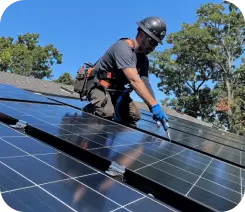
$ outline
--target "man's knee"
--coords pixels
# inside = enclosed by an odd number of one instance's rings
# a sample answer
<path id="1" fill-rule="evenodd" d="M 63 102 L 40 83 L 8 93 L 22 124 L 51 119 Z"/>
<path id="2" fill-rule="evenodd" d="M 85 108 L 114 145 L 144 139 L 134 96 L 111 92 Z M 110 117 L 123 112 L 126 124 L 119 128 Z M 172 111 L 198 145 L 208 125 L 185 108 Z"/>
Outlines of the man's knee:
<path id="1" fill-rule="evenodd" d="M 114 113 L 114 107 L 112 104 L 110 96 L 108 98 L 106 103 L 104 104 L 103 105 L 105 98 L 105 93 L 99 89 L 97 88 L 96 88 L 92 90 L 91 91 L 88 96 L 88 100 L 90 101 L 90 105 L 89 103 L 85 108 L 85 111 L 105 118 L 112 118 Z"/>
<path id="2" fill-rule="evenodd" d="M 103 107 L 96 108 L 98 109 L 96 110 L 98 114 L 98 115 L 102 116 L 106 118 L 113 118 L 114 113 L 114 109 L 112 105 L 109 105 L 107 104 Z"/>

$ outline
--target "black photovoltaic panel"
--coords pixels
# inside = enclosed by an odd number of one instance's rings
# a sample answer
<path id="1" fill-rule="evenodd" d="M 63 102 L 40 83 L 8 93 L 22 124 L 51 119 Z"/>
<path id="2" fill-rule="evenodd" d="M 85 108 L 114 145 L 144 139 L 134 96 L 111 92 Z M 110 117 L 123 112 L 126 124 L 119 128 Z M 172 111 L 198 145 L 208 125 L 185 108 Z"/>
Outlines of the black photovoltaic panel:
<path id="1" fill-rule="evenodd" d="M 32 126 L 54 135 L 73 144 L 78 148 L 85 149 L 101 156 L 111 161 L 115 161 L 129 169 L 181 194 L 217 210 L 226 211 L 232 209 L 240 202 L 244 192 L 244 169 L 233 166 L 221 161 L 174 144 L 156 138 L 129 128 L 112 123 L 78 111 L 74 114 L 76 110 L 66 112 L 64 107 L 58 107 L 54 110 L 53 106 L 46 105 L 41 107 L 37 104 L 15 103 L 7 103 L 8 109 L 4 110 L 6 103 L 2 102 L 1 111 L 28 122 Z M 34 106 L 38 114 L 31 112 Z"/>
<path id="2" fill-rule="evenodd" d="M 231 163 L 235 165 L 240 165 L 241 167 L 245 167 L 245 152 L 241 150 L 217 143 L 204 139 L 185 133 L 170 128 L 169 131 L 171 138 L 172 142 L 183 145 L 184 146 L 212 156 L 214 156 L 223 160 Z M 152 127 L 152 123 L 148 122 L 149 121 L 140 120 L 137 124 L 138 128 L 158 136 L 161 137 L 165 138 L 167 137 L 165 132 L 164 132 L 163 128 L 160 128 L 160 130 L 156 130 Z"/>
<path id="3" fill-rule="evenodd" d="M 43 96 L 26 91 L 6 84 L 0 84 L 0 99 L 3 100 L 12 100 L 19 101 L 34 102 L 41 103 L 56 104 L 60 104 L 56 102 L 48 99 Z"/>
<path id="4" fill-rule="evenodd" d="M 198 144 L 200 142 L 206 141 L 210 141 L 211 144 L 213 141 L 215 146 L 215 143 L 224 145 L 228 147 L 231 147 L 235 149 L 245 151 L 245 144 L 243 144 L 243 141 L 239 141 L 241 142 L 239 143 L 229 140 L 229 139 L 226 135 L 226 140 L 225 138 L 221 138 L 209 135 L 204 132 L 203 132 L 201 128 L 198 129 L 202 131 L 196 131 L 198 130 L 187 128 L 189 127 L 182 126 L 178 123 L 176 121 L 176 123 L 171 120 L 170 121 L 170 127 L 174 134 L 175 136 L 176 134 L 176 129 L 178 132 L 180 138 L 181 135 L 181 138 L 188 138 L 189 141 L 195 140 L 194 145 Z M 152 124 L 154 125 L 155 123 L 150 116 L 147 116 L 143 115 L 142 119 L 143 120 L 138 123 L 139 128 L 140 127 L 145 125 L 149 125 L 149 123 L 145 122 L 145 120 L 149 121 L 152 126 Z"/>
<path id="5" fill-rule="evenodd" d="M 0 184 L 1 194 L 6 203 L 12 208 L 19 211 L 74 211 L 89 211 L 93 212 L 108 211 L 118 211 L 122 210 L 127 211 L 173 211 L 171 208 L 150 198 L 139 192 L 123 184 L 118 182 L 90 167 L 34 139 L 12 129 L 0 123 Z"/>
<path id="6" fill-rule="evenodd" d="M 194 122 L 179 118 L 173 117 L 171 117 L 175 119 L 173 120 L 179 121 L 179 120 L 186 125 L 187 125 L 194 128 L 196 127 L 200 127 L 205 130 L 208 134 L 214 135 L 219 137 L 219 136 L 223 137 L 223 133 L 224 134 L 230 138 L 232 139 L 230 140 L 238 141 L 236 140 L 240 141 L 240 140 L 244 141 L 245 139 L 245 137 L 243 136 L 242 136 L 232 133 L 227 132 L 223 130 L 216 129 L 215 127 L 211 127 L 196 123 L 194 123 Z"/>
<path id="7" fill-rule="evenodd" d="M 210 127 L 204 126 L 181 119 L 175 117 L 169 116 L 171 125 L 171 128 L 175 129 L 192 134 L 192 135 L 196 135 L 205 139 L 206 139 L 235 148 L 239 150 L 244 150 L 245 152 L 245 138 L 240 136 L 232 137 L 228 137 L 227 139 L 227 133 L 225 133 L 221 131 L 215 130 Z M 46 96 L 49 98 L 57 101 L 80 109 L 84 107 L 88 102 L 86 101 L 81 101 L 80 99 L 62 98 L 63 97 Z M 144 119 L 148 120 L 152 122 L 152 115 L 149 111 L 141 110 L 142 114 L 142 118 L 144 121 Z M 230 133 L 229 136 L 231 135 Z M 240 138 L 239 140 L 237 139 Z"/>
<path id="8" fill-rule="evenodd" d="M 228 141 L 232 147 L 234 143 L 235 148 L 236 144 L 241 145 L 239 144 L 245 145 L 245 138 L 238 139 L 230 137 L 230 133 L 225 132 L 218 130 L 214 132 L 212 131 L 213 129 L 209 127 L 198 124 L 194 124 L 189 121 L 170 116 L 169 117 L 171 125 L 170 127 L 177 130 L 185 132 L 202 137 L 202 138 L 211 140 L 217 142 L 224 143 Z M 142 110 L 141 109 L 142 114 L 142 118 L 143 120 L 147 120 L 152 122 L 152 114 L 146 111 Z M 236 146 L 239 148 L 240 148 L 240 146 Z"/>

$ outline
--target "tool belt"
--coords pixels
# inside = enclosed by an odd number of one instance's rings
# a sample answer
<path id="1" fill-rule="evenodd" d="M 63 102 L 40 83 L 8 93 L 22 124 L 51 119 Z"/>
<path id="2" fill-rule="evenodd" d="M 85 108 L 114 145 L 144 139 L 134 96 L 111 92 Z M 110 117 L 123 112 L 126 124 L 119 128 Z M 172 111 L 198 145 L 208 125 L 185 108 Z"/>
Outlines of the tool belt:
<path id="1" fill-rule="evenodd" d="M 78 93 L 80 95 L 80 99 L 83 100 L 93 88 L 98 87 L 98 88 L 103 90 L 105 94 L 105 98 L 101 106 L 104 107 L 106 104 L 108 99 L 109 93 L 110 92 L 123 92 L 126 90 L 122 90 L 114 89 L 114 84 L 113 82 L 116 77 L 114 72 L 97 72 L 94 68 L 96 64 L 98 61 L 94 64 L 90 63 L 84 63 L 77 72 L 75 79 L 74 86 L 74 91 Z M 133 48 L 133 44 L 131 40 L 126 39 L 125 42 L 127 42 L 130 47 Z M 128 91 L 130 90 L 131 93 L 132 89 L 128 89 Z"/>

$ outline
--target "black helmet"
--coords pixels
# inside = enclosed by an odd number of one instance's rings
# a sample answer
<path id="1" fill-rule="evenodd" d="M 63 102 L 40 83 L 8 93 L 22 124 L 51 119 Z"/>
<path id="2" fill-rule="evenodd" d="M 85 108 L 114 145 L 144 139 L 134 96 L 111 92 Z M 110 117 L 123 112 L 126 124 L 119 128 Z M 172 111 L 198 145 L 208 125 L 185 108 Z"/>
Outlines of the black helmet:
<path id="1" fill-rule="evenodd" d="M 160 18 L 156 17 L 148 17 L 139 22 L 136 22 L 140 29 L 141 29 L 146 33 L 152 38 L 158 42 L 158 43 L 162 44 L 162 39 L 165 37 L 166 33 L 166 25 Z"/>

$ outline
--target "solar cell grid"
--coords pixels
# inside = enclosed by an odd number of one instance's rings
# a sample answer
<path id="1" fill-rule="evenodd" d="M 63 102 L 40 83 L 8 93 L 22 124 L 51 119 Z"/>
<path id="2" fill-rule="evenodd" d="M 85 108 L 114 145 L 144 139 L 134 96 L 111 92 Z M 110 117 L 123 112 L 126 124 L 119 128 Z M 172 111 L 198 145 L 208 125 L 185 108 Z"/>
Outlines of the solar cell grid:
<path id="1" fill-rule="evenodd" d="M 169 131 L 171 138 L 172 142 L 183 145 L 184 146 L 189 148 L 190 147 L 203 153 L 207 154 L 211 156 L 214 156 L 231 163 L 234 164 L 240 165 L 241 167 L 245 167 L 245 162 L 244 151 L 241 149 L 235 149 L 231 147 L 227 146 L 228 141 L 227 140 L 226 145 L 224 145 L 207 140 L 196 137 L 170 128 Z M 151 123 L 143 120 L 141 120 L 137 123 L 137 127 L 153 134 L 163 138 L 167 138 L 166 134 L 163 129 L 161 130 L 155 130 Z"/>
<path id="2" fill-rule="evenodd" d="M 144 133 L 108 122 L 111 126 L 100 124 L 96 125 L 96 120 L 101 120 L 97 118 L 89 119 L 89 124 L 85 124 L 87 119 L 83 119 L 84 124 L 76 125 L 77 131 L 86 130 L 92 134 L 84 134 L 81 135 L 75 131 L 71 132 L 65 127 L 71 127 L 72 119 L 72 113 L 69 113 L 70 125 L 58 125 L 60 130 L 65 130 L 70 132 L 62 135 L 54 134 L 61 138 L 76 145 L 80 148 L 86 149 L 111 161 L 115 161 L 124 166 L 157 182 L 166 187 L 173 189 L 177 192 L 197 200 L 200 202 L 216 209 L 231 209 L 240 202 L 243 190 L 241 173 L 238 175 L 233 172 L 242 173 L 243 169 L 238 168 L 222 162 L 215 159 L 174 144 L 153 137 Z M 35 124 L 34 126 L 45 131 L 56 124 L 49 124 L 46 119 L 44 124 Z M 59 112 L 56 107 L 56 115 L 52 117 L 51 113 L 46 115 L 55 119 L 59 115 L 57 114 L 66 116 L 63 110 Z M 206 189 L 208 186 L 217 188 L 219 192 L 215 193 L 210 189 Z M 203 200 L 199 195 L 204 195 L 207 199 Z M 222 152 L 222 147 L 218 150 L 218 153 Z M 39 115 L 38 120 L 43 119 Z M 124 144 L 123 141 L 130 141 Z M 98 129 L 94 133 L 93 129 Z M 44 111 L 48 112 L 47 107 Z M 216 201 L 215 205 L 212 200 Z M 103 134 L 99 134 L 102 130 Z M 81 112 L 78 113 L 83 116 Z M 59 127 L 63 126 L 63 129 Z"/>
<path id="3" fill-rule="evenodd" d="M 62 125 L 62 129 L 57 126 L 49 126 L 45 125 L 47 122 L 39 120 L 46 116 L 47 114 L 51 121 L 56 119 L 49 117 L 53 113 L 51 106 L 50 110 L 42 108 L 44 111 L 42 117 L 41 116 L 37 119 L 31 116 L 25 117 L 20 117 L 26 119 L 23 119 L 34 126 L 38 125 L 42 125 L 38 127 L 52 134 L 72 134 L 75 130 L 79 131 L 80 136 L 84 132 L 83 137 L 87 138 L 91 138 L 91 133 L 96 134 L 102 139 L 106 139 L 108 135 L 111 136 L 116 133 L 114 132 L 108 131 L 110 129 L 114 131 L 115 127 L 114 128 L 108 127 L 103 130 L 104 125 L 99 125 L 103 127 L 98 130 L 98 126 L 92 126 L 96 119 L 88 119 L 84 120 L 85 124 L 81 125 L 74 126 L 68 125 Z M 201 150 L 202 151 L 214 154 L 218 152 L 222 147 L 221 145 L 215 144 L 205 141 L 203 141 L 204 145 L 200 144 L 200 141 L 190 140 L 186 142 L 184 137 L 178 133 L 174 133 L 173 139 L 177 140 L 181 143 L 187 144 Z M 141 139 L 140 135 L 145 135 L 139 132 L 134 132 L 134 133 L 129 130 L 128 129 L 126 133 L 122 132 L 117 134 L 116 138 L 113 139 L 117 141 L 116 142 L 120 141 L 121 145 L 124 141 L 122 140 L 132 141 L 132 137 Z M 243 153 L 240 153 L 240 155 L 230 155 L 229 160 L 235 163 L 239 163 L 244 164 L 244 160 Z M 89 146 L 92 148 L 98 148 L 102 146 L 96 145 L 91 141 Z M 154 132 L 157 132 L 166 136 L 163 131 L 158 131 L 154 130 Z M 224 155 L 223 151 L 216 155 L 221 157 Z M 56 107 L 56 112 L 60 114 L 64 114 L 57 111 Z M 136 133 L 137 137 L 132 134 Z M 70 126 L 68 131 L 67 126 Z M 30 110 L 32 115 L 34 113 Z M 26 109 L 23 111 L 28 112 Z M 68 122 L 71 123 L 72 119 Z M 35 122 L 29 120 L 31 119 Z M 171 135 L 173 133 L 170 131 Z M 55 122 L 56 124 L 59 122 Z M 82 114 L 84 113 L 79 112 Z M 130 131 L 130 133 L 127 132 Z M 101 134 L 101 136 L 98 135 Z M 15 108 L 16 111 L 16 106 Z M 27 114 L 29 113 L 24 113 Z M 127 129 L 129 128 L 124 128 Z"/>
<path id="4" fill-rule="evenodd" d="M 186 120 L 171 116 L 169 116 L 170 120 L 171 123 L 175 123 L 181 126 L 191 129 L 196 129 L 197 133 L 198 132 L 200 128 L 205 132 L 205 135 L 203 136 L 208 136 L 205 138 L 207 138 L 214 139 L 208 135 L 212 135 L 218 138 L 224 138 L 224 132 L 220 131 L 217 130 L 210 127 L 205 126 L 200 124 L 194 123 L 191 122 Z M 79 99 L 74 99 L 58 97 L 50 96 L 46 96 L 52 100 L 55 100 L 61 103 L 65 103 L 66 104 L 80 109 L 81 108 L 85 106 L 88 102 L 86 101 L 82 101 Z M 241 143 L 245 144 L 245 137 L 229 133 L 225 133 L 228 134 L 230 140 L 234 142 Z M 147 119 L 146 120 L 152 121 L 152 118 L 148 116 L 152 116 L 153 115 L 149 112 L 145 110 L 141 110 L 142 115 L 143 119 Z M 196 133 L 192 131 L 192 134 Z M 243 141 L 244 141 L 244 142 L 240 142 Z"/>
<path id="5" fill-rule="evenodd" d="M 203 138 L 203 139 L 207 139 L 220 144 L 229 146 L 240 150 L 245 151 L 245 141 L 239 140 L 235 138 L 229 138 L 229 142 L 227 139 L 227 136 L 221 135 L 224 133 L 222 132 L 217 133 L 217 129 L 215 132 L 212 128 L 191 123 L 187 121 L 183 120 L 173 117 L 170 116 L 171 122 L 171 128 L 177 129 L 179 131 L 183 131 Z M 187 137 L 188 139 L 188 146 L 195 147 L 199 141 L 201 143 L 201 139 L 198 139 L 198 142 L 192 140 L 196 140 L 195 136 L 194 138 L 189 138 L 188 137 L 188 135 L 178 135 L 179 139 L 178 138 L 178 142 L 185 144 L 187 143 L 182 139 Z M 80 100 L 74 100 L 70 101 L 69 99 L 63 98 L 59 98 L 58 101 L 63 102 L 64 102 L 69 105 L 77 107 L 79 103 L 79 108 L 81 104 L 85 105 L 88 103 L 86 102 L 82 102 L 82 104 Z M 159 135 L 159 131 L 157 131 L 152 123 L 151 127 L 149 124 L 143 122 L 143 121 L 139 121 L 137 126 L 141 129 L 149 129 L 154 132 L 154 133 Z M 142 114 L 143 120 L 145 119 L 151 121 L 152 121 L 152 118 L 150 113 L 142 110 Z M 219 150 L 222 146 L 213 144 L 214 148 Z M 232 157 L 230 161 L 237 163 L 238 160 L 233 157 Z M 165 133 L 160 132 L 161 136 L 167 138 Z M 199 132 L 200 128 L 203 131 Z M 174 132 L 172 134 L 176 135 Z M 182 126 L 181 122 L 183 122 Z M 211 152 L 215 153 L 214 151 Z M 239 163 L 242 164 L 244 163 Z"/>
<path id="6" fill-rule="evenodd" d="M 222 139 L 228 140 L 233 142 L 241 144 L 245 144 L 245 138 L 240 136 L 239 139 L 232 137 L 230 133 L 225 132 L 217 130 L 215 130 L 210 127 L 198 124 L 193 124 L 192 122 L 182 119 L 170 116 L 169 117 L 171 125 L 170 127 L 174 129 L 178 129 L 178 130 L 190 133 L 194 135 L 202 136 L 203 138 L 207 138 L 212 140 L 215 141 Z M 152 118 L 152 114 L 146 111 L 142 110 L 141 109 L 142 114 L 142 118 L 143 120 L 147 120 L 151 122 L 153 121 Z M 201 130 L 201 132 L 198 131 Z"/>
<path id="7" fill-rule="evenodd" d="M 176 128 L 184 130 L 185 129 L 191 129 L 191 133 L 193 134 L 196 132 L 194 131 L 199 132 L 200 129 L 203 133 L 203 136 L 208 136 L 207 138 L 210 138 L 216 140 L 220 138 L 222 139 L 226 139 L 230 140 L 234 142 L 240 143 L 244 143 L 245 141 L 245 137 L 244 137 L 234 134 L 215 129 L 212 128 L 204 125 L 193 123 L 193 122 L 178 118 L 177 117 L 169 116 L 170 122 L 172 127 L 174 128 L 174 124 L 176 124 Z M 150 121 L 152 121 L 152 115 L 150 112 L 143 110 L 141 110 L 142 115 L 142 119 Z M 210 137 L 211 134 L 212 137 Z"/>
<path id="8" fill-rule="evenodd" d="M 222 144 L 236 148 L 242 150 L 245 148 L 245 141 L 239 140 L 241 141 L 236 140 L 232 140 L 227 136 L 220 137 L 215 135 L 210 135 L 208 131 L 201 129 L 203 128 L 198 128 L 194 129 L 187 126 L 189 125 L 181 125 L 180 121 L 173 122 L 175 121 L 171 120 L 170 123 L 170 128 L 174 130 L 180 131 L 180 132 L 184 133 L 184 137 L 188 136 L 189 135 L 194 136 L 195 139 L 197 135 L 200 138 L 209 140 L 213 142 Z M 142 122 L 144 122 L 144 120 L 149 120 L 153 125 L 154 123 L 151 117 L 147 115 L 147 117 L 145 116 L 142 117 Z M 141 123 L 139 123 L 139 127 L 141 127 Z"/>
<path id="9" fill-rule="evenodd" d="M 150 198 L 139 192 L 123 184 L 116 181 L 102 173 L 44 144 L 35 139 L 29 137 L 0 123 L 0 142 L 5 144 L 2 150 L 6 150 L 6 145 L 10 149 L 18 151 L 18 154 L 11 154 L 7 157 L 2 157 L 0 152 L 0 187 L 2 196 L 8 205 L 16 210 L 23 211 L 80 211 L 81 209 L 91 211 L 137 211 L 143 206 L 140 204 L 147 204 L 148 210 L 161 211 L 174 211 L 171 208 Z M 12 130 L 12 134 L 8 133 Z"/>

